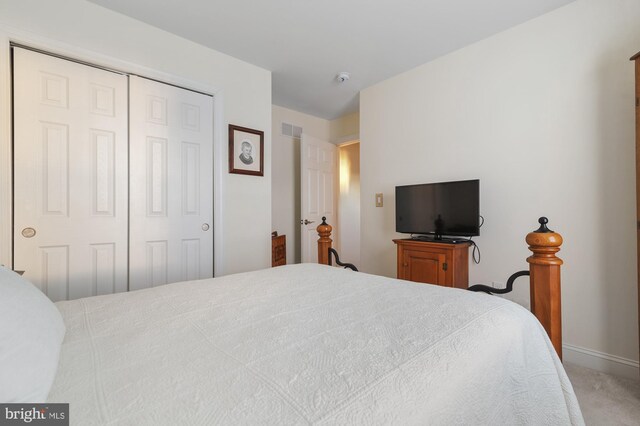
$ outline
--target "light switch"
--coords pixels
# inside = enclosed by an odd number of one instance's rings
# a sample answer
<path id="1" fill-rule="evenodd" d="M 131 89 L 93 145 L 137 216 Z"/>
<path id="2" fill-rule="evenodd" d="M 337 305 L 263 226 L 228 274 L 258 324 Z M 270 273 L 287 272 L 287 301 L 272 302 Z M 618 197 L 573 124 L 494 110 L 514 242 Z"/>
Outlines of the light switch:
<path id="1" fill-rule="evenodd" d="M 383 193 L 376 193 L 376 207 L 383 207 Z"/>

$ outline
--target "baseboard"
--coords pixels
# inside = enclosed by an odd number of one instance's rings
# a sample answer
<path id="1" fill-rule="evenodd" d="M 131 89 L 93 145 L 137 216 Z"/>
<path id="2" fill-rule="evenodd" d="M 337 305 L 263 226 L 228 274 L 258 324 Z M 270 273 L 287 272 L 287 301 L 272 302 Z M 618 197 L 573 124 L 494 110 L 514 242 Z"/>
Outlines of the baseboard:
<path id="1" fill-rule="evenodd" d="M 640 377 L 640 366 L 639 362 L 593 350 L 579 347 L 567 344 L 563 344 L 563 361 L 602 372 L 628 378 L 637 379 Z"/>

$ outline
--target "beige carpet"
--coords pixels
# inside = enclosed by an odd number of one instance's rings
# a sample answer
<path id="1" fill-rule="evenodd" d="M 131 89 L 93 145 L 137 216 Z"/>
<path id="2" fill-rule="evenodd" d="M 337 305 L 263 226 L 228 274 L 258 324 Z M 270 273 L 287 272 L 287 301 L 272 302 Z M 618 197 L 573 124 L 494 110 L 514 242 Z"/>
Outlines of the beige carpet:
<path id="1" fill-rule="evenodd" d="M 640 426 L 640 378 L 636 380 L 622 378 L 570 364 L 565 364 L 565 369 L 571 381 L 580 404 L 585 421 L 588 426 Z"/>

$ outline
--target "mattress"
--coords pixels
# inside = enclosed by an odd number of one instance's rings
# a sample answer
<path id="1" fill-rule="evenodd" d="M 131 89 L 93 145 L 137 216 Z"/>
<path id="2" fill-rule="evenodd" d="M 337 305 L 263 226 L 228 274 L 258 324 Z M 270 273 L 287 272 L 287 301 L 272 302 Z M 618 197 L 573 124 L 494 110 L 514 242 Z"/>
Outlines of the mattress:
<path id="1" fill-rule="evenodd" d="M 205 280 L 176 283 L 155 288 L 57 303 L 67 327 L 59 368 L 48 402 L 69 402 L 71 424 L 177 425 L 248 424 L 383 424 L 486 425 L 509 424 L 555 425 L 584 424 L 573 389 L 542 326 L 527 310 L 507 300 L 483 294 L 397 280 L 313 264 L 299 264 Z"/>

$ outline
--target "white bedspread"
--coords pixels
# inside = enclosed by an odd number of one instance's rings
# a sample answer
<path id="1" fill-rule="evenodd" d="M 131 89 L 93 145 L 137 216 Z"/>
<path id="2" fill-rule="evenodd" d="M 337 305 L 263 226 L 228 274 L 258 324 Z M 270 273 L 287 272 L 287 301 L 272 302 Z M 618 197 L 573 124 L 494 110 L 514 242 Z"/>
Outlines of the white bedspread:
<path id="1" fill-rule="evenodd" d="M 50 402 L 69 402 L 71 424 L 188 425 L 232 424 L 320 424 L 551 425 L 584 424 L 572 387 L 541 325 L 527 310 L 504 299 L 465 291 L 407 282 L 306 263 L 207 280 L 179 283 L 145 290 L 57 303 L 67 327 L 58 373 L 49 398 Z"/>

